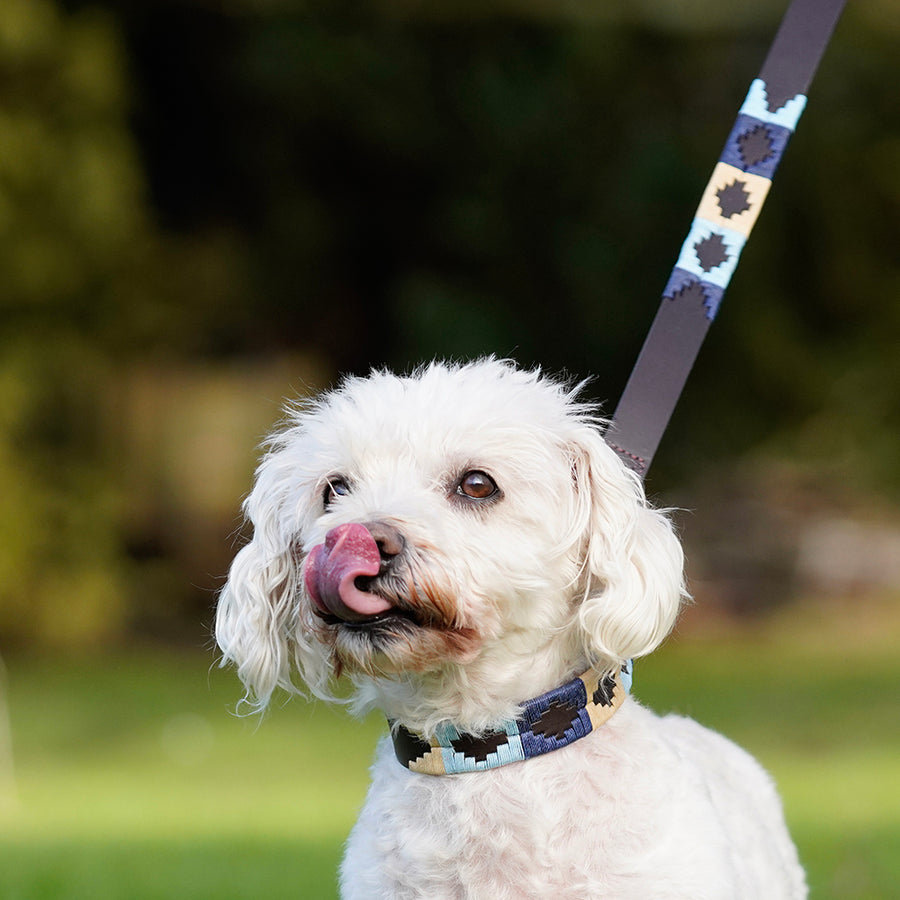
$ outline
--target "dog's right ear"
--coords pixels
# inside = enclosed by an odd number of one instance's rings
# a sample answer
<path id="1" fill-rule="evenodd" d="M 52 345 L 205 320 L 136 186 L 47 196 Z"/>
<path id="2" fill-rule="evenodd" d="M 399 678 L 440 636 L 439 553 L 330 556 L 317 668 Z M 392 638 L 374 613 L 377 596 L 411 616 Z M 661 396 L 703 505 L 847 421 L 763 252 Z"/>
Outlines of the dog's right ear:
<path id="1" fill-rule="evenodd" d="M 297 628 L 296 597 L 299 566 L 289 551 L 273 552 L 265 547 L 262 540 L 257 537 L 238 552 L 232 564 L 227 583 L 219 598 L 216 615 L 215 632 L 216 640 L 223 654 L 222 664 L 233 663 L 248 692 L 248 698 L 255 709 L 262 710 L 278 687 L 295 693 L 296 689 L 291 681 L 292 645 Z"/>
<path id="2" fill-rule="evenodd" d="M 309 515 L 308 502 L 315 479 L 303 466 L 304 453 L 301 448 L 300 409 L 292 411 L 288 426 L 272 435 L 267 442 L 267 451 L 256 470 L 253 489 L 244 504 L 244 514 L 254 530 L 252 540 L 238 552 L 232 564 L 226 584 L 218 600 L 214 635 L 223 655 L 222 665 L 234 664 L 247 692 L 246 699 L 254 710 L 263 711 L 277 688 L 296 694 L 301 690 L 291 677 L 296 672 L 316 696 L 334 700 L 327 688 L 332 673 L 323 649 L 311 636 L 308 624 L 303 622 L 302 593 L 302 551 L 298 543 Z"/>
<path id="3" fill-rule="evenodd" d="M 585 598 L 577 612 L 583 636 L 591 657 L 617 663 L 649 653 L 659 645 L 674 625 L 681 602 L 687 596 L 684 585 L 682 548 L 667 514 L 648 505 L 640 478 L 627 468 L 594 427 L 585 427 L 576 441 L 575 477 L 584 528 L 584 560 L 587 578 Z"/>

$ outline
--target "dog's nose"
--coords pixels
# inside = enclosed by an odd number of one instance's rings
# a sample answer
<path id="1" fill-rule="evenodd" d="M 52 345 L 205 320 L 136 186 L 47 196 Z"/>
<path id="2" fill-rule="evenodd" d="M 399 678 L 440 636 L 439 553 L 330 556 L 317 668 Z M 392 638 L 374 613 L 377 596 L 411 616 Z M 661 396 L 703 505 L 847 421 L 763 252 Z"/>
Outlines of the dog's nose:
<path id="1" fill-rule="evenodd" d="M 364 522 L 364 527 L 368 530 L 377 545 L 383 564 L 387 564 L 402 552 L 405 547 L 405 539 L 397 528 L 383 521 Z"/>

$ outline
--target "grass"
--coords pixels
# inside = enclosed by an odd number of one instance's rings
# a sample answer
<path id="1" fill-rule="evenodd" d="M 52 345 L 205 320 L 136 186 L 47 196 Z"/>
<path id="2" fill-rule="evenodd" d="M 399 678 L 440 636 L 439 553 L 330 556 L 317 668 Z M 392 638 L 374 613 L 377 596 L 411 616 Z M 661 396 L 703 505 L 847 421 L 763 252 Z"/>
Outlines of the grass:
<path id="1" fill-rule="evenodd" d="M 296 700 L 272 711 L 261 723 L 229 714 L 240 694 L 233 673 L 212 669 L 205 653 L 142 652 L 80 660 L 7 659 L 16 769 L 16 803 L 0 811 L 0 899 L 5 900 L 125 900 L 334 898 L 341 847 L 365 793 L 372 746 L 384 727 L 377 717 L 358 724 L 337 710 Z M 900 898 L 900 671 L 895 628 L 884 623 L 868 632 L 838 627 L 814 628 L 802 612 L 755 633 L 677 637 L 637 669 L 636 693 L 654 709 L 684 712 L 728 734 L 752 751 L 777 778 L 815 897 L 830 900 Z"/>

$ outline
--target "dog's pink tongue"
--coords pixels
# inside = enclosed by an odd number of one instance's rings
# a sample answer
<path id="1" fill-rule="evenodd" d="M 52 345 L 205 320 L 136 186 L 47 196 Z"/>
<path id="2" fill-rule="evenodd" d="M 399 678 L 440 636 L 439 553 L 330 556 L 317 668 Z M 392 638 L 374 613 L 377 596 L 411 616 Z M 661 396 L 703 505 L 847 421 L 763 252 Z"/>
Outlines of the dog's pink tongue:
<path id="1" fill-rule="evenodd" d="M 364 621 L 389 610 L 392 604 L 378 595 L 361 590 L 356 583 L 356 578 L 376 576 L 381 568 L 381 555 L 375 540 L 367 528 L 360 524 L 353 523 L 339 526 L 328 532 L 324 543 L 313 548 L 305 561 L 304 576 L 307 591 L 319 609 L 348 622 Z"/>

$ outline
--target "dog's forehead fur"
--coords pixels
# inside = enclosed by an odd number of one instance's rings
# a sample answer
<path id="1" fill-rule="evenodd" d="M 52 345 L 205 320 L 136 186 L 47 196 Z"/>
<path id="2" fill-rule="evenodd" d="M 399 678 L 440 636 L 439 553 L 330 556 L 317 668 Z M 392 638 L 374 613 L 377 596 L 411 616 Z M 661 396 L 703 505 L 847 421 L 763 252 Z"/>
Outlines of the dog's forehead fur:
<path id="1" fill-rule="evenodd" d="M 375 465 L 379 459 L 394 461 L 413 456 L 421 466 L 454 459 L 461 464 L 486 462 L 491 456 L 508 459 L 508 442 L 514 440 L 520 451 L 518 458 L 524 461 L 523 444 L 546 449 L 565 445 L 569 434 L 592 418 L 590 406 L 575 401 L 573 390 L 536 372 L 524 372 L 494 359 L 456 366 L 437 362 L 406 377 L 378 371 L 365 378 L 348 378 L 339 389 L 324 396 L 313 410 L 302 417 L 302 427 L 308 439 L 331 465 Z"/>

